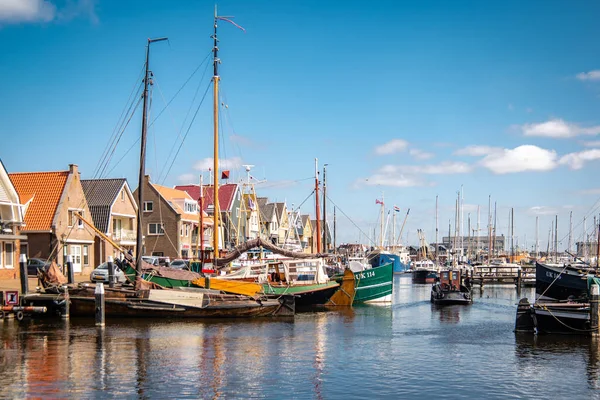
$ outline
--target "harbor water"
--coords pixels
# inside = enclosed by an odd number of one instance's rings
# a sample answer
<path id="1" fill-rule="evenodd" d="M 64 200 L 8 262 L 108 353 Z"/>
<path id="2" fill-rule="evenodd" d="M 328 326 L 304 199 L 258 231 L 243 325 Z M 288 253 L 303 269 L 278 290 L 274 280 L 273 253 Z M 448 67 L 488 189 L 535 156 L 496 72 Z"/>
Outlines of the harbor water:
<path id="1" fill-rule="evenodd" d="M 533 289 L 523 289 L 519 295 L 513 286 L 486 286 L 482 292 L 474 287 L 474 304 L 467 306 L 436 307 L 429 302 L 430 285 L 413 285 L 408 274 L 394 278 L 394 303 L 390 306 L 360 306 L 349 310 L 303 313 L 289 319 L 190 321 L 107 320 L 105 328 L 95 328 L 93 319 L 72 319 L 68 321 L 5 321 L 0 324 L 0 377 L 2 398 L 207 398 L 334 399 L 397 398 L 490 399 L 524 398 L 581 399 L 600 398 L 600 340 L 578 337 L 516 335 L 513 331 L 517 303 L 520 297 L 533 298 Z"/>

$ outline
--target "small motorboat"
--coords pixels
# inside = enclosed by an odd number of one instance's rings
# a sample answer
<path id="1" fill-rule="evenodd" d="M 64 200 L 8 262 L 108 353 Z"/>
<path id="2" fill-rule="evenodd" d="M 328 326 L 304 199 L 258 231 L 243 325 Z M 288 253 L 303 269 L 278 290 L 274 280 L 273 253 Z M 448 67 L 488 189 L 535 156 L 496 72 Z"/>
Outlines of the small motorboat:
<path id="1" fill-rule="evenodd" d="M 471 292 L 466 286 L 461 283 L 461 275 L 459 270 L 444 270 L 440 272 L 440 279 L 432 286 L 431 293 L 431 302 L 438 305 L 467 304 L 471 304 L 473 300 L 472 299 Z"/>

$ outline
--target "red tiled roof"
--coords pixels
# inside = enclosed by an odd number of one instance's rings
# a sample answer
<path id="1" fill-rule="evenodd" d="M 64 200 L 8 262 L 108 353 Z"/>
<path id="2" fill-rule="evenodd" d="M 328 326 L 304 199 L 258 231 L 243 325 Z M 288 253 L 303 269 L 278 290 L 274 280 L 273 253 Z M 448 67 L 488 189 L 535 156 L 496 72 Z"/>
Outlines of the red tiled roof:
<path id="1" fill-rule="evenodd" d="M 50 231 L 52 228 L 52 222 L 70 171 L 58 171 L 56 172 L 12 173 L 8 175 L 24 204 L 31 198 L 31 202 L 27 208 L 24 220 L 26 225 L 22 230 L 23 232 L 32 231 Z"/>
<path id="2" fill-rule="evenodd" d="M 237 184 L 225 184 L 219 186 L 219 207 L 222 212 L 227 211 L 231 208 L 234 198 L 236 192 Z M 214 190 L 212 185 L 203 186 L 203 210 L 207 210 L 208 206 L 213 204 L 213 192 Z M 200 196 L 200 185 L 181 185 L 179 186 L 175 186 L 175 189 L 182 190 L 188 193 L 193 199 L 198 200 Z"/>

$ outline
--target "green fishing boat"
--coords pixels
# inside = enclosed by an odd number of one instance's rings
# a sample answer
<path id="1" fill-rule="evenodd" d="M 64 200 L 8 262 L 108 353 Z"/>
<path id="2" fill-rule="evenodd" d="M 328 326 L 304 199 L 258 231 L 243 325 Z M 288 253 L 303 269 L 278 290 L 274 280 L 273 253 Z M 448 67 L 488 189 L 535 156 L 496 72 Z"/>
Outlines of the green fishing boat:
<path id="1" fill-rule="evenodd" d="M 355 272 L 353 271 L 355 279 L 355 294 L 353 304 L 368 303 L 391 303 L 392 299 L 393 285 L 393 263 L 389 263 L 384 265 Z M 341 284 L 341 275 L 335 279 Z"/>

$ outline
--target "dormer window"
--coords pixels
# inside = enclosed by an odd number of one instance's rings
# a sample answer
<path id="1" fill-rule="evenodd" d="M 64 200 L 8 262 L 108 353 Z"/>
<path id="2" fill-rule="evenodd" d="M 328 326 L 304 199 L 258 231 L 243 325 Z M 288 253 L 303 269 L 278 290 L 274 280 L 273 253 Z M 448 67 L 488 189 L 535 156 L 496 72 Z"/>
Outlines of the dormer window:
<path id="1" fill-rule="evenodd" d="M 194 214 L 198 212 L 198 205 L 196 202 L 192 201 L 185 200 L 184 203 L 184 212 Z"/>

